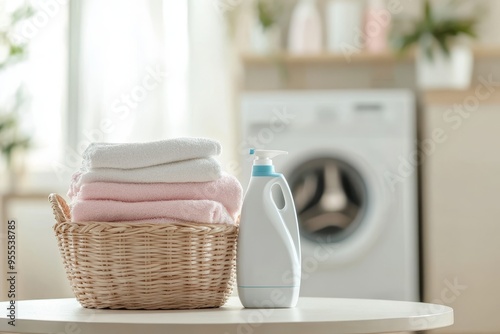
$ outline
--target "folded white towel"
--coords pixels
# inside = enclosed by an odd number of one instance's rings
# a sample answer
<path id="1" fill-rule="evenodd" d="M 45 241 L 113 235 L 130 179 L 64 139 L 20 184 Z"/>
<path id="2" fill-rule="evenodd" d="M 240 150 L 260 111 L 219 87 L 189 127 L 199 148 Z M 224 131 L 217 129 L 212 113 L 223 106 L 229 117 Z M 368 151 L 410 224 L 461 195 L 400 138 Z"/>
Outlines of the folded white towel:
<path id="1" fill-rule="evenodd" d="M 200 159 L 194 159 L 147 167 L 131 169 L 103 168 L 82 169 L 74 174 L 71 186 L 76 194 L 82 184 L 94 182 L 113 182 L 136 183 L 157 183 L 204 182 L 213 181 L 219 179 L 222 175 L 222 169 L 220 164 L 215 158 L 204 158 Z"/>
<path id="2" fill-rule="evenodd" d="M 126 169 L 147 167 L 185 160 L 203 158 L 219 155 L 221 152 L 221 147 L 220 143 L 214 140 L 203 138 L 177 138 L 159 141 L 143 143 L 126 143 L 122 144 L 102 143 L 94 143 L 90 144 L 83 154 L 83 166 L 88 169 L 93 168 L 115 168 Z"/>

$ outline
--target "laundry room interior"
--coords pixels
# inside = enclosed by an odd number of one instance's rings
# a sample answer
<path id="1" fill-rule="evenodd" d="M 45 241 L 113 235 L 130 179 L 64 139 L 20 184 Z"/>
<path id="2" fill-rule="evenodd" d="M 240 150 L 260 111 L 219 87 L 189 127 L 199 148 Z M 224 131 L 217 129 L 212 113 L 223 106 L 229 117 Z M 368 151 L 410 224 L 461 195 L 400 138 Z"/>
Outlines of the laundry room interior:
<path id="1" fill-rule="evenodd" d="M 224 169 L 238 179 L 245 191 L 253 171 L 249 149 L 284 150 L 289 154 L 272 159 L 277 171 L 284 174 L 290 187 L 298 220 L 302 257 L 300 297 L 357 298 L 431 303 L 449 306 L 454 309 L 455 325 L 427 333 L 470 334 L 500 334 L 500 204 L 500 35 L 498 31 L 500 0 L 221 0 L 194 1 L 74 0 L 0 1 L 0 211 L 2 227 L 0 243 L 0 301 L 8 300 L 8 221 L 17 221 L 18 300 L 74 298 L 53 231 L 54 216 L 47 198 L 50 193 L 67 194 L 73 173 L 79 169 L 85 149 L 93 142 L 122 143 L 146 142 L 181 137 L 203 137 L 218 140 L 223 148 L 219 158 Z M 272 193 L 276 206 L 284 205 L 280 187 Z"/>

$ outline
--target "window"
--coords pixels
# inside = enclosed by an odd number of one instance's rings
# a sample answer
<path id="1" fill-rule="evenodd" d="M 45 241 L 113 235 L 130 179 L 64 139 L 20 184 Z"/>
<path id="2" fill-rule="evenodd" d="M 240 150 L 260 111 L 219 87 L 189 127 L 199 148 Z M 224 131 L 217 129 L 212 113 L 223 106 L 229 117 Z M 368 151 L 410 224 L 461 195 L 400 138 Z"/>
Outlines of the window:
<path id="1" fill-rule="evenodd" d="M 63 125 L 66 106 L 67 84 L 67 34 L 68 18 L 66 5 L 62 5 L 55 1 L 50 2 L 38 2 L 33 5 L 34 13 L 11 29 L 10 37 L 16 42 L 27 43 L 27 59 L 5 67 L 0 73 L 0 98 L 2 107 L 8 105 L 15 97 L 16 92 L 23 92 L 23 102 L 17 110 L 19 115 L 20 132 L 27 134 L 31 137 L 31 147 L 25 161 L 30 170 L 35 172 L 46 171 L 50 169 L 51 162 L 60 159 L 62 150 L 61 145 L 63 133 Z M 24 1 L 3 1 L 0 12 L 4 19 L 5 29 L 9 24 L 9 19 L 15 10 L 25 5 Z"/>

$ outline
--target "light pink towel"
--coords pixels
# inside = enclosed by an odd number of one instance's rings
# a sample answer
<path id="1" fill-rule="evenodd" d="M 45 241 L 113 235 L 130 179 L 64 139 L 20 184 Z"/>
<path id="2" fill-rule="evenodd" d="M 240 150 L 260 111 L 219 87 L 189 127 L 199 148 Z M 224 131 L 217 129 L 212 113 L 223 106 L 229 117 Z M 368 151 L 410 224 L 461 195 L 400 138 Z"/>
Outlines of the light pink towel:
<path id="1" fill-rule="evenodd" d="M 72 206 L 72 220 L 76 222 L 95 221 L 101 222 L 128 221 L 155 219 L 168 219 L 203 223 L 234 224 L 234 221 L 222 204 L 214 201 L 204 200 L 155 201 L 141 202 L 128 202 L 95 200 L 76 201 Z"/>
<path id="2" fill-rule="evenodd" d="M 70 189 L 68 195 L 73 202 L 84 200 L 110 200 L 126 202 L 158 201 L 177 200 L 210 200 L 220 202 L 235 221 L 240 212 L 242 203 L 242 187 L 238 180 L 233 176 L 227 173 L 223 172 L 223 176 L 215 181 L 205 182 L 179 183 L 153 183 L 149 184 L 141 183 L 124 183 L 98 182 L 82 184 L 81 186 Z"/>

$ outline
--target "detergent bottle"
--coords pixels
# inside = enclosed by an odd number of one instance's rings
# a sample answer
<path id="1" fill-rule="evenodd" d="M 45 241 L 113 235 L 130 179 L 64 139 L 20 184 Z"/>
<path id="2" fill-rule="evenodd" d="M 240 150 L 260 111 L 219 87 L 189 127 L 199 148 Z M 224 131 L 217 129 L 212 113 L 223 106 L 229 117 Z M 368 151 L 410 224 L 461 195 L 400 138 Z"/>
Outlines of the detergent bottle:
<path id="1" fill-rule="evenodd" d="M 301 274 L 301 255 L 298 225 L 295 207 L 290 189 L 282 173 L 276 173 L 271 159 L 282 154 L 288 154 L 284 151 L 251 149 L 249 153 L 255 156 L 250 182 L 244 198 L 241 216 L 237 248 L 237 281 L 239 297 L 244 307 L 251 308 L 287 308 L 294 307 L 297 303 L 299 295 Z M 285 205 L 280 208 L 273 198 L 273 187 L 279 187 L 283 194 Z"/>

